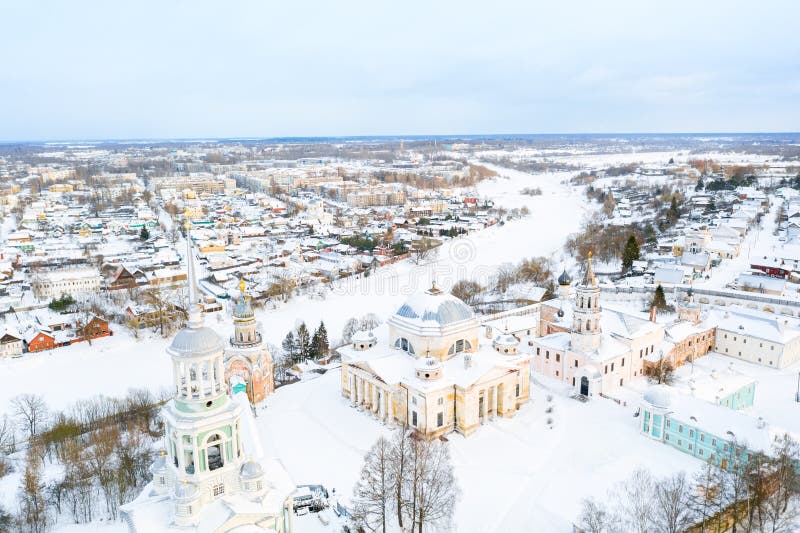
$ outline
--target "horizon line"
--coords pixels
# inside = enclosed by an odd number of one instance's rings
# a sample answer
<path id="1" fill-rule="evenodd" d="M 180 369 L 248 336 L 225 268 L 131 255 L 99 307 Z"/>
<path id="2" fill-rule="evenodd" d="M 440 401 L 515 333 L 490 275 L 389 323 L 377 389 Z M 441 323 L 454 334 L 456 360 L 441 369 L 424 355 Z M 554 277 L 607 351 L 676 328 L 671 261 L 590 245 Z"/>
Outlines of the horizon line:
<path id="1" fill-rule="evenodd" d="M 85 143 L 102 143 L 151 142 L 155 143 L 184 142 L 198 143 L 228 141 L 228 142 L 303 141 L 310 143 L 338 140 L 389 140 L 462 139 L 472 140 L 489 139 L 516 139 L 556 137 L 596 137 L 619 136 L 637 137 L 676 136 L 703 136 L 714 137 L 735 136 L 800 135 L 800 131 L 728 131 L 668 132 L 603 132 L 539 133 L 488 133 L 434 134 L 320 135 L 242 136 L 155 137 L 55 138 L 48 139 L 0 140 L 0 145 L 62 144 Z"/>

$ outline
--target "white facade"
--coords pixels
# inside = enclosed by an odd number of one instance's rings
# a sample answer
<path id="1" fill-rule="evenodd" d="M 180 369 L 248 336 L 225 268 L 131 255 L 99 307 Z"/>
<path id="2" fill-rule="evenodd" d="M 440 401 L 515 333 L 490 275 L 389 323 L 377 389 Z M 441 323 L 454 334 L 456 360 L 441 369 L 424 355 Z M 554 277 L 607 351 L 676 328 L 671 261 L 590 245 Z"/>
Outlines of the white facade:
<path id="1" fill-rule="evenodd" d="M 740 309 L 727 308 L 723 310 L 716 310 L 709 318 L 709 322 L 717 324 L 715 343 L 715 351 L 731 357 L 774 368 L 784 368 L 800 360 L 800 331 L 786 323 L 786 318 L 769 313 Z"/>
<path id="2" fill-rule="evenodd" d="M 80 270 L 68 270 L 62 271 L 44 272 L 37 275 L 32 284 L 33 292 L 36 297 L 41 299 L 58 298 L 63 294 L 74 295 L 90 293 L 99 291 L 101 284 L 101 279 L 99 271 L 95 269 L 84 269 Z"/>

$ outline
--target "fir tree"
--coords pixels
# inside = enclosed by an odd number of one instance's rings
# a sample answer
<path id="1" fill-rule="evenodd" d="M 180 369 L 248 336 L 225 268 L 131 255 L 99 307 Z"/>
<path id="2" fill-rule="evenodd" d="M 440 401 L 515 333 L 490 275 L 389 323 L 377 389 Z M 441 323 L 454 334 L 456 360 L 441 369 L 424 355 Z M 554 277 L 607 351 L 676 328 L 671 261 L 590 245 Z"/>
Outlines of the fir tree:
<path id="1" fill-rule="evenodd" d="M 672 222 L 677 221 L 680 216 L 680 211 L 678 205 L 676 196 L 673 195 L 669 209 L 668 216 Z"/>
<path id="2" fill-rule="evenodd" d="M 622 266 L 623 272 L 626 272 L 630 270 L 634 261 L 638 260 L 640 256 L 640 249 L 635 236 L 631 234 L 625 246 L 623 253 Z"/>
<path id="3" fill-rule="evenodd" d="M 315 332 L 313 341 L 314 351 L 314 357 L 318 359 L 326 357 L 329 351 L 329 344 L 327 332 L 323 321 L 321 321 L 319 326 Z"/>
<path id="4" fill-rule="evenodd" d="M 296 356 L 300 362 L 305 361 L 310 356 L 311 344 L 311 336 L 304 322 L 297 327 L 296 344 Z"/>
<path id="5" fill-rule="evenodd" d="M 651 303 L 651 308 L 655 307 L 661 310 L 666 310 L 668 308 L 663 287 L 659 284 L 656 289 Z"/>
<path id="6" fill-rule="evenodd" d="M 150 234 L 148 229 L 147 228 L 143 226 L 140 231 L 139 235 L 141 240 L 146 240 L 150 238 Z"/>

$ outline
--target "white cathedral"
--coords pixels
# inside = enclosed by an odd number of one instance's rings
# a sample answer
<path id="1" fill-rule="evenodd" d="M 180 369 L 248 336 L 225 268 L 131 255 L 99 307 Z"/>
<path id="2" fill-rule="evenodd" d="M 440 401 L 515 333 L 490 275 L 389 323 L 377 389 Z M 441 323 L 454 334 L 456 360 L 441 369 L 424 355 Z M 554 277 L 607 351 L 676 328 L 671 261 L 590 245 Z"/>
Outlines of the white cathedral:
<path id="1" fill-rule="evenodd" d="M 440 290 L 434 284 L 430 289 L 411 296 L 388 321 L 389 345 L 381 344 L 371 331 L 361 331 L 354 335 L 351 344 L 337 349 L 341 356 L 341 392 L 354 406 L 386 422 L 407 425 L 426 438 L 433 438 L 452 431 L 467 435 L 473 433 L 482 424 L 496 417 L 511 417 L 530 397 L 530 353 L 517 338 L 507 332 L 488 338 L 481 334 L 481 324 L 469 306 L 456 297 Z"/>
<path id="2" fill-rule="evenodd" d="M 226 388 L 223 358 L 225 347 L 219 335 L 204 324 L 197 294 L 192 251 L 189 244 L 189 318 L 187 326 L 178 333 L 167 350 L 173 365 L 174 396 L 162 411 L 165 434 L 165 449 L 151 466 L 153 479 L 136 499 L 121 508 L 121 513 L 131 532 L 204 531 L 270 531 L 288 533 L 293 530 L 291 496 L 295 486 L 278 460 L 264 457 L 248 398 L 244 392 L 229 396 Z"/>

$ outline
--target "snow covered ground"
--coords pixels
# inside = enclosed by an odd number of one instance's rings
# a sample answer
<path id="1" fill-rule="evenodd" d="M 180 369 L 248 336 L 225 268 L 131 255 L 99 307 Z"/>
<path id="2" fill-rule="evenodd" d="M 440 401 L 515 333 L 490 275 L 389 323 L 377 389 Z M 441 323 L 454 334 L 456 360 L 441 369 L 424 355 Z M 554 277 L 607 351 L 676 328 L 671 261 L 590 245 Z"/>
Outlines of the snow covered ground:
<path id="1" fill-rule="evenodd" d="M 550 392 L 537 383 L 534 387 L 534 399 L 512 419 L 498 420 L 485 426 L 467 439 L 455 434 L 448 435 L 452 456 L 462 493 L 456 509 L 457 531 L 542 531 L 569 531 L 579 512 L 581 498 L 603 495 L 609 486 L 628 477 L 635 468 L 645 466 L 658 476 L 681 470 L 692 471 L 700 466 L 700 462 L 638 435 L 637 420 L 633 416 L 636 405 L 620 406 L 609 400 L 580 403 L 559 392 L 556 384 Z M 339 391 L 339 371 L 333 370 L 319 378 L 281 388 L 265 402 L 258 419 L 267 454 L 279 456 L 297 483 L 322 483 L 348 499 L 359 473 L 364 455 L 380 434 L 395 431 L 366 414 L 353 409 Z M 551 430 L 547 423 L 550 416 L 555 426 Z M 544 411 L 549 405 L 553 407 L 552 415 Z"/>
<path id="2" fill-rule="evenodd" d="M 50 409 L 63 409 L 78 399 L 100 395 L 122 397 L 131 388 L 147 388 L 156 394 L 163 388 L 172 386 L 171 364 L 165 350 L 169 340 L 153 337 L 138 341 L 125 329 L 116 326 L 114 336 L 94 339 L 91 346 L 84 342 L 48 351 L 26 354 L 22 358 L 0 359 L 0 416 L 4 413 L 11 414 L 10 400 L 22 393 L 42 394 Z"/>

